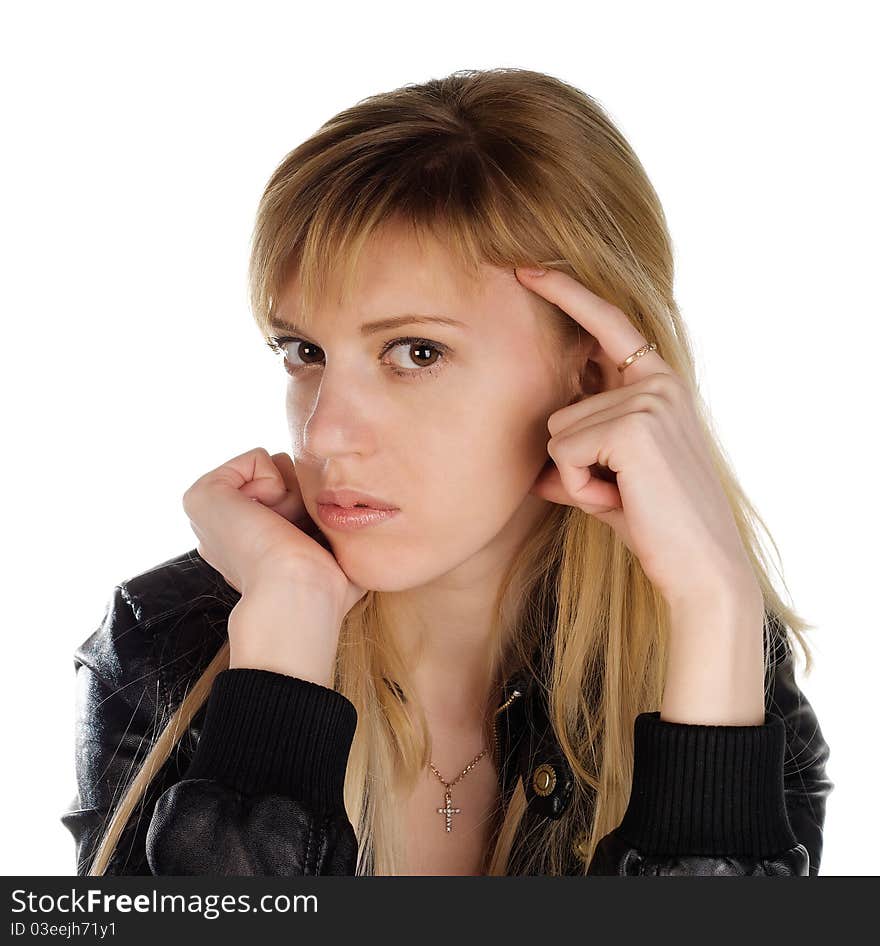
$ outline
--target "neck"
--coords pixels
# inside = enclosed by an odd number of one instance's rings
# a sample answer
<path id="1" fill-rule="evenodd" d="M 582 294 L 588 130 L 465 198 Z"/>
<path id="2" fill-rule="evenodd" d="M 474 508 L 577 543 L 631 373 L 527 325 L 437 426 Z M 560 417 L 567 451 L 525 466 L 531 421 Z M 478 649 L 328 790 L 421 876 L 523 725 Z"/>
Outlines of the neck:
<path id="1" fill-rule="evenodd" d="M 394 593 L 389 599 L 397 646 L 408 669 L 411 683 L 430 720 L 445 721 L 450 726 L 469 726 L 475 729 L 485 717 L 493 691 L 493 686 L 512 631 L 507 625 L 495 630 L 498 593 L 511 562 L 543 513 L 546 503 L 530 495 L 502 531 L 467 561 L 425 585 Z"/>
<path id="2" fill-rule="evenodd" d="M 441 726 L 456 727 L 476 726 L 483 717 L 493 680 L 495 667 L 493 642 L 491 636 L 491 614 L 475 609 L 467 612 L 447 606 L 432 614 L 433 620 L 442 620 L 442 633 L 424 624 L 416 615 L 404 625 L 407 629 L 407 639 L 401 643 L 401 653 L 408 668 L 411 684 L 429 720 Z"/>

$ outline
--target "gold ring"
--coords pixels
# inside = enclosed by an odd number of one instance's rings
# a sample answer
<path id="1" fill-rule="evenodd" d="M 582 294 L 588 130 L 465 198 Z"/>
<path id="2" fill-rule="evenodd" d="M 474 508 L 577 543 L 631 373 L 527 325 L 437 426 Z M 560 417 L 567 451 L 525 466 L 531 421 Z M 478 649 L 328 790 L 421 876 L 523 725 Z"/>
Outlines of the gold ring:
<path id="1" fill-rule="evenodd" d="M 627 367 L 644 355 L 651 351 L 656 351 L 657 347 L 656 343 L 650 342 L 634 352 L 625 359 L 621 364 L 617 366 L 617 370 L 622 373 L 625 369 Z"/>

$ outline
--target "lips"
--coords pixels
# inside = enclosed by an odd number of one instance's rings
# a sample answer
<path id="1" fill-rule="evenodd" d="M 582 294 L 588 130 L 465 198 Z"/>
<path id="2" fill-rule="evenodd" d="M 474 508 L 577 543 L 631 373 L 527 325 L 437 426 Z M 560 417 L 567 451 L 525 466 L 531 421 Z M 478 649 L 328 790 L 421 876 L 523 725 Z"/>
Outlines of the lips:
<path id="1" fill-rule="evenodd" d="M 331 504 L 340 506 L 344 508 L 352 508 L 356 506 L 364 506 L 375 509 L 394 509 L 399 508 L 387 501 L 368 493 L 347 489 L 321 490 L 316 496 L 316 503 L 321 504 Z"/>

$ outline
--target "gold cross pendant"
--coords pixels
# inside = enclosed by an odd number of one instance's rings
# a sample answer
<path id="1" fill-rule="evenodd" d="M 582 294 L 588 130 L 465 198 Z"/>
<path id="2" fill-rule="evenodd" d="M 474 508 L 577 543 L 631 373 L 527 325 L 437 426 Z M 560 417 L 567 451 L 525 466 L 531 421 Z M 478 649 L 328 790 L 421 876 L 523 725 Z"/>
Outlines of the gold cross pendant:
<path id="1" fill-rule="evenodd" d="M 451 833 L 452 825 L 452 814 L 461 812 L 461 808 L 452 808 L 452 802 L 451 791 L 447 788 L 445 791 L 445 807 L 436 809 L 438 813 L 445 814 L 446 820 L 446 831 Z"/>

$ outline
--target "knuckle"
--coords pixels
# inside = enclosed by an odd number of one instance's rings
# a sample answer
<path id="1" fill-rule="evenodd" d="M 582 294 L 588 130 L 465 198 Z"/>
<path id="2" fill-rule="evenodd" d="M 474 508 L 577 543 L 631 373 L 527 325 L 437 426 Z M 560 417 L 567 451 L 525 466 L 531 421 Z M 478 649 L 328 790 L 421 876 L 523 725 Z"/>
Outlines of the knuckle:
<path id="1" fill-rule="evenodd" d="M 689 393 L 683 379 L 673 372 L 657 372 L 644 379 L 643 393 L 662 399 L 668 403 L 679 404 L 686 400 Z M 655 403 L 655 407 L 660 405 Z"/>
<path id="2" fill-rule="evenodd" d="M 662 398 L 658 393 L 651 391 L 643 391 L 633 397 L 631 401 L 631 406 L 634 411 L 649 413 L 653 412 L 662 406 Z"/>
<path id="3" fill-rule="evenodd" d="M 184 509 L 187 513 L 192 512 L 198 500 L 198 498 L 203 488 L 203 479 L 202 477 L 185 490 L 181 498 L 181 502 Z"/>
<path id="4" fill-rule="evenodd" d="M 547 429 L 553 435 L 564 429 L 571 422 L 576 419 L 580 410 L 578 401 L 555 410 L 549 417 L 547 421 Z"/>
<path id="5" fill-rule="evenodd" d="M 679 399 L 686 393 L 685 384 L 675 373 L 664 373 L 662 391 L 670 400 Z"/>
<path id="6" fill-rule="evenodd" d="M 571 445 L 572 437 L 577 435 L 561 433 L 550 438 L 547 445 L 547 451 L 550 456 L 555 459 L 559 458 L 563 453 L 567 452 Z"/>

